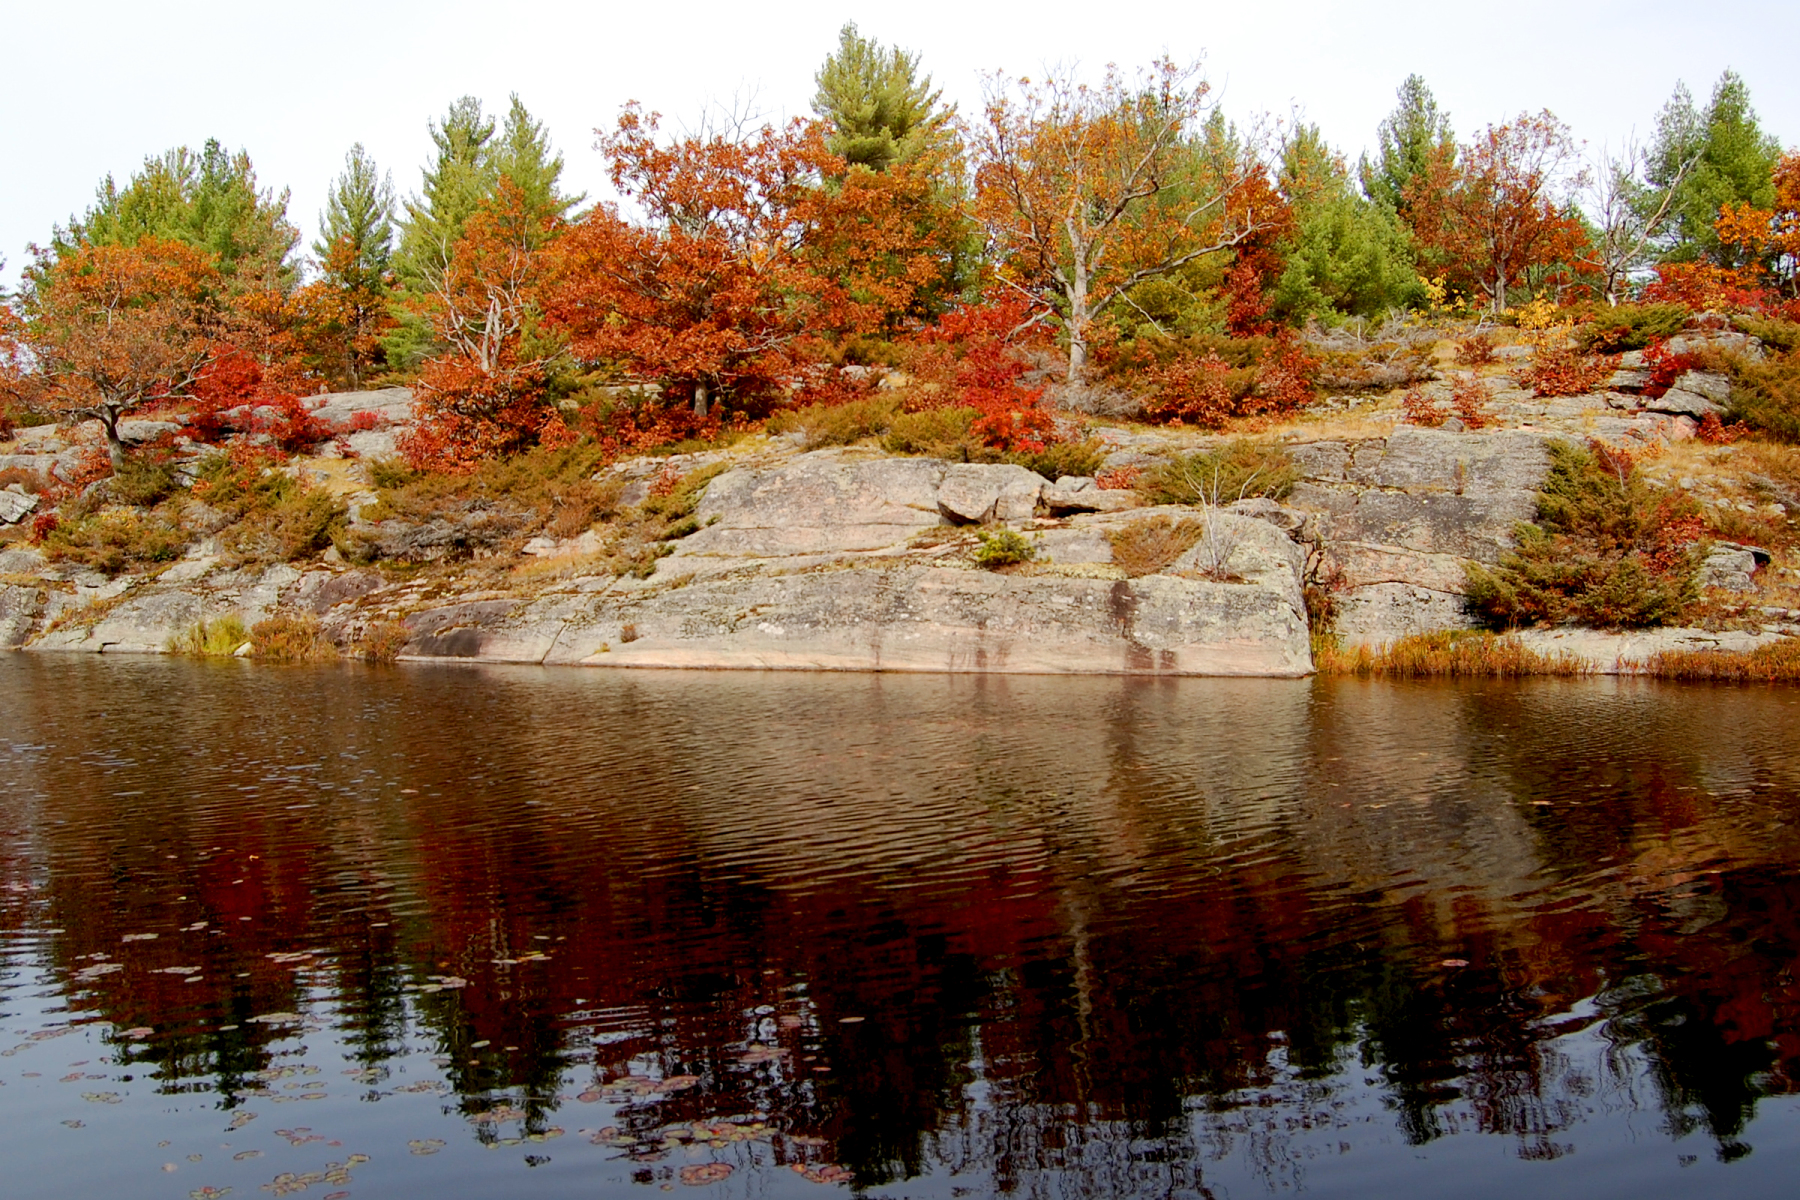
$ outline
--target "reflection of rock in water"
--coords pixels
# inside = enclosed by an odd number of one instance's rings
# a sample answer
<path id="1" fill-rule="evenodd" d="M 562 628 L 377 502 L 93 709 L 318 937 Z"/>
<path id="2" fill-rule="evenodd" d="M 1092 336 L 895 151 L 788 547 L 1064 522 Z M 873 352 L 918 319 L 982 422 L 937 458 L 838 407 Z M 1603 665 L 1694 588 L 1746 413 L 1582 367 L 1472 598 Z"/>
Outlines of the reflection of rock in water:
<path id="1" fill-rule="evenodd" d="M 1522 1159 L 1560 1161 L 1616 1119 L 1591 1101 L 1654 1105 L 1670 1132 L 1703 1131 L 1731 1156 L 1760 1098 L 1794 1089 L 1800 999 L 1787 975 L 1800 945 L 1786 701 L 1777 693 L 1680 690 L 1595 681 L 1494 684 L 775 676 L 422 670 L 276 673 L 159 662 L 119 665 L 0 660 L 1 929 L 49 926 L 50 994 L 128 1034 L 132 1072 L 260 1108 L 305 1095 L 311 1140 L 366 1094 L 457 1122 L 408 1131 L 447 1156 L 474 1146 L 619 1154 L 677 1184 L 683 1167 L 851 1172 L 860 1188 L 951 1170 L 991 1190 L 1177 1194 L 1249 1180 L 1324 1190 L 1340 1140 L 1375 1174 L 1413 1160 L 1381 1149 L 1483 1133 L 1508 1137 Z M 109 1080 L 85 1086 L 135 1112 L 145 1094 Z"/>

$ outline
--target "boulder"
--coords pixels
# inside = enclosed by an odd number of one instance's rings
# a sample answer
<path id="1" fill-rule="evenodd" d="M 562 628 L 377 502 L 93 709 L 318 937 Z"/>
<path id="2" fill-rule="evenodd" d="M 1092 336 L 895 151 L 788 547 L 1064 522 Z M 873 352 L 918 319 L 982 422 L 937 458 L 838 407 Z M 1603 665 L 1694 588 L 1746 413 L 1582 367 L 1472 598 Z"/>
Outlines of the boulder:
<path id="1" fill-rule="evenodd" d="M 1332 631 L 1347 645 L 1379 645 L 1435 630 L 1475 628 L 1476 623 L 1467 610 L 1465 598 L 1457 591 L 1434 589 L 1407 582 L 1382 582 L 1356 588 L 1338 600 Z"/>
<path id="2" fill-rule="evenodd" d="M 824 451 L 800 456 L 772 469 L 736 468 L 711 480 L 694 513 L 702 529 L 679 542 L 677 554 L 758 557 L 875 551 L 899 545 L 920 532 L 945 524 L 938 489 L 947 465 L 932 459 L 857 459 L 842 452 Z"/>
<path id="3" fill-rule="evenodd" d="M 947 466 L 937 488 L 937 501 L 940 511 L 957 523 L 1013 523 L 1030 520 L 1046 482 L 1037 473 L 1016 465 L 958 463 Z"/>
<path id="4" fill-rule="evenodd" d="M 35 630 L 43 614 L 48 597 L 43 589 L 27 585 L 0 585 L 0 649 L 12 649 L 23 645 Z"/>
<path id="5" fill-rule="evenodd" d="M 1676 378 L 1672 386 L 1704 397 L 1720 406 L 1729 402 L 1731 391 L 1730 378 L 1725 374 L 1713 372 L 1687 371 Z"/>
<path id="6" fill-rule="evenodd" d="M 1041 492 L 1040 501 L 1053 514 L 1088 512 L 1114 513 L 1141 507 L 1142 500 L 1133 490 L 1086 488 L 1078 490 L 1066 490 L 1059 485 L 1047 485 Z"/>
<path id="7" fill-rule="evenodd" d="M 37 509 L 39 503 L 39 497 L 33 494 L 7 489 L 0 489 L 0 524 L 16 524 Z"/>
<path id="8" fill-rule="evenodd" d="M 1655 412 L 1688 416 L 1698 420 L 1710 415 L 1718 415 L 1724 411 L 1721 405 L 1704 395 L 1673 386 L 1663 396 L 1647 399 L 1643 402 L 1646 409 Z"/>
<path id="9" fill-rule="evenodd" d="M 1755 590 L 1754 574 L 1759 565 L 1757 555 L 1749 548 L 1730 543 L 1715 543 L 1700 568 L 1699 581 L 1703 587 L 1716 588 L 1737 592 L 1747 592 Z"/>

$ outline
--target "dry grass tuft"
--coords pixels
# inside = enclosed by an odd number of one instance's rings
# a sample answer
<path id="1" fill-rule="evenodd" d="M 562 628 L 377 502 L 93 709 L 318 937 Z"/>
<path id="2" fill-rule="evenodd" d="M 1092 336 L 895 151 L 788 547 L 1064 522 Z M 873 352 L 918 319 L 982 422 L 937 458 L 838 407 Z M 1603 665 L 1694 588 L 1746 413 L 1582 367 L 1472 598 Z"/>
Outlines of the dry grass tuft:
<path id="1" fill-rule="evenodd" d="M 1315 637 L 1313 646 L 1315 666 L 1320 674 L 1386 678 L 1471 677 L 1500 678 L 1535 677 L 1571 677 L 1591 674 L 1592 665 L 1577 656 L 1563 652 L 1548 654 L 1530 649 L 1516 637 L 1437 630 L 1375 647 L 1344 648 L 1328 635 Z"/>
<path id="2" fill-rule="evenodd" d="M 1178 520 L 1165 516 L 1138 521 L 1119 529 L 1109 530 L 1106 535 L 1111 545 L 1113 562 L 1130 578 L 1159 573 L 1194 546 L 1206 532 L 1203 523 L 1197 520 Z"/>
<path id="3" fill-rule="evenodd" d="M 168 649 L 171 654 L 199 657 L 231 657 L 251 638 L 241 617 L 234 613 L 211 620 L 200 620 L 183 633 L 170 639 Z"/>
<path id="4" fill-rule="evenodd" d="M 314 617 L 277 614 L 256 624 L 251 630 L 252 656 L 262 661 L 277 663 L 301 663 L 325 661 L 338 657 L 337 648 L 323 632 L 318 620 Z"/>
<path id="5" fill-rule="evenodd" d="M 1665 651 L 1654 656 L 1643 665 L 1642 673 L 1660 679 L 1746 683 L 1800 682 L 1800 637 L 1774 643 L 1749 651 L 1707 650 L 1699 651 Z"/>

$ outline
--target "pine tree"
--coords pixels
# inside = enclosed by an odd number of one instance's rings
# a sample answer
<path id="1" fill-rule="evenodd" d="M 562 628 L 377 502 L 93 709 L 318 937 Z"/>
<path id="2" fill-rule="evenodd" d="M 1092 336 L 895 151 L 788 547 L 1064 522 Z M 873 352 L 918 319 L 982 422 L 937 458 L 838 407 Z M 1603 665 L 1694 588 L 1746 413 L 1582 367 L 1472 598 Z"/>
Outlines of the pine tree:
<path id="1" fill-rule="evenodd" d="M 1417 176 L 1423 173 L 1433 152 L 1455 147 L 1449 115 L 1440 111 L 1434 97 L 1421 75 L 1411 74 L 1398 89 L 1396 109 L 1378 126 L 1378 158 L 1372 163 L 1365 154 L 1359 165 L 1359 176 L 1366 197 L 1404 214 L 1406 186 Z"/>
<path id="2" fill-rule="evenodd" d="M 393 224 L 395 203 L 391 175 L 381 175 L 361 143 L 356 143 L 346 155 L 344 171 L 335 180 L 320 220 L 321 236 L 312 246 L 326 277 L 341 286 L 356 288 L 380 286 L 390 272 L 393 255 Z"/>
<path id="3" fill-rule="evenodd" d="M 485 116 L 479 99 L 466 95 L 452 104 L 442 122 L 431 121 L 430 134 L 437 151 L 433 163 L 423 170 L 422 193 L 405 201 L 401 244 L 395 263 L 398 274 L 409 289 L 421 288 L 442 271 L 469 217 L 492 192 L 499 175 L 492 143 L 496 130 L 494 119 Z"/>
<path id="4" fill-rule="evenodd" d="M 1723 206 L 1743 202 L 1758 208 L 1770 208 L 1774 200 L 1773 169 L 1780 156 L 1779 141 L 1761 130 L 1743 79 L 1728 69 L 1720 78 L 1704 111 L 1698 110 L 1685 84 L 1679 84 L 1659 115 L 1645 175 L 1658 192 L 1673 185 L 1674 190 L 1664 256 L 1667 261 L 1691 261 L 1703 258 L 1727 267 L 1740 265 L 1741 252 L 1720 242 L 1714 227 Z M 1693 164 L 1680 179 L 1683 163 Z"/>
<path id="5" fill-rule="evenodd" d="M 571 210 L 585 199 L 585 195 L 566 196 L 560 192 L 559 183 L 564 164 L 564 156 L 554 151 L 543 123 L 534 119 L 514 92 L 510 98 L 510 107 L 498 141 L 492 148 L 492 160 L 497 178 L 509 179 L 520 188 L 528 211 L 541 225 L 567 219 Z"/>
<path id="6" fill-rule="evenodd" d="M 1300 124 L 1283 144 L 1277 184 L 1293 215 L 1293 228 L 1276 247 L 1283 269 L 1271 288 L 1272 309 L 1285 322 L 1333 311 L 1371 317 L 1422 302 L 1425 292 L 1415 272 L 1412 238 L 1391 207 L 1356 194 L 1344 160 L 1330 148 L 1316 125 Z"/>
<path id="7" fill-rule="evenodd" d="M 237 292 L 257 285 L 287 292 L 298 280 L 292 253 L 301 235 L 287 219 L 288 191 L 277 193 L 259 189 L 255 171 L 247 152 L 227 153 L 216 139 L 208 139 L 199 155 L 184 145 L 147 159 L 122 190 L 109 175 L 97 190 L 95 203 L 83 216 L 54 231 L 51 250 L 60 260 L 84 245 L 136 245 L 146 237 L 175 241 L 210 253 L 228 288 Z"/>
<path id="8" fill-rule="evenodd" d="M 838 50 L 828 57 L 815 76 L 817 91 L 811 105 L 815 113 L 828 124 L 827 147 L 849 163 L 878 171 L 917 159 L 923 152 L 948 141 L 954 108 L 939 108 L 940 90 L 933 89 L 930 76 L 919 76 L 917 55 L 862 37 L 852 22 L 841 28 Z"/>

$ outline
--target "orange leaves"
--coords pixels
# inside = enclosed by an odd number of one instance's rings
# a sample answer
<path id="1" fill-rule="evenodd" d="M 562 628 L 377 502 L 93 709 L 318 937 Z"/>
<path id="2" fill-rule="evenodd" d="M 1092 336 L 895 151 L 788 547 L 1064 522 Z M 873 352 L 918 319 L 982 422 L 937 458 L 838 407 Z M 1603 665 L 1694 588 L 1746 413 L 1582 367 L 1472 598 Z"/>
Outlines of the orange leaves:
<path id="1" fill-rule="evenodd" d="M 1714 227 L 1721 242 L 1738 247 L 1767 264 L 1769 272 L 1790 296 L 1800 292 L 1800 152 L 1789 152 L 1780 159 L 1773 172 L 1776 196 L 1772 209 L 1758 209 L 1742 202 L 1723 206 Z M 1749 291 L 1758 272 L 1753 269 L 1737 274 L 1736 282 L 1740 291 Z"/>
<path id="2" fill-rule="evenodd" d="M 39 276 L 25 306 L 26 324 L 19 339 L 35 359 L 46 390 L 43 401 L 53 412 L 98 417 L 105 427 L 115 462 L 122 461 L 123 447 L 116 434 L 117 419 L 134 408 L 183 395 L 212 356 L 207 334 L 218 322 L 210 300 L 219 279 L 207 255 L 188 246 L 146 237 L 133 246 L 103 245 L 78 247 L 52 262 L 41 262 Z"/>
<path id="3" fill-rule="evenodd" d="M 1016 296 L 1000 295 L 946 313 L 935 326 L 918 332 L 906 360 L 909 372 L 923 382 L 936 385 L 933 407 L 971 407 L 981 413 L 970 429 L 988 445 L 998 449 L 1040 451 L 1054 436 L 1053 416 L 1041 406 L 1044 389 L 1024 386 L 1023 378 L 1030 366 L 1021 353 L 1030 336 L 1040 329 L 1029 303 Z"/>
<path id="4" fill-rule="evenodd" d="M 1561 193 L 1581 176 L 1570 171 L 1577 150 L 1567 128 L 1547 111 L 1536 115 L 1524 114 L 1509 123 L 1487 127 L 1470 145 L 1457 149 L 1446 146 L 1433 150 L 1428 166 L 1407 187 L 1406 198 L 1414 235 L 1455 281 L 1486 295 L 1495 313 L 1506 311 L 1508 289 L 1524 283 L 1531 269 L 1572 261 L 1585 242 L 1585 234 Z"/>
<path id="5" fill-rule="evenodd" d="M 1165 57 L 1134 81 L 1110 70 L 1099 86 L 1090 88 L 1058 74 L 1040 85 L 1024 81 L 990 91 L 978 144 L 977 209 L 996 251 L 1002 278 L 1058 301 L 1066 321 L 1072 379 L 1086 366 L 1092 323 L 1130 288 L 1244 239 L 1268 220 L 1268 214 L 1244 199 L 1253 168 L 1238 155 L 1222 153 L 1199 169 L 1187 135 L 1205 107 L 1208 88 L 1195 66 L 1181 67 Z"/>
<path id="6" fill-rule="evenodd" d="M 422 426 L 401 440 L 400 449 L 415 465 L 465 471 L 484 458 L 514 452 L 531 444 L 549 425 L 544 399 L 545 374 L 556 347 L 548 343 L 528 348 L 525 337 L 537 315 L 538 294 L 545 266 L 543 243 L 557 231 L 532 209 L 523 191 L 509 179 L 502 179 L 494 196 L 469 219 L 446 264 L 417 305 L 446 351 L 427 361 L 420 375 L 414 404 Z"/>
<path id="7" fill-rule="evenodd" d="M 631 225 L 613 206 L 599 205 L 558 243 L 545 294 L 546 315 L 570 335 L 573 351 L 584 359 L 617 362 L 640 379 L 653 379 L 692 397 L 695 412 L 705 416 L 714 395 L 770 393 L 795 368 L 795 345 L 824 307 L 822 280 L 802 263 L 812 188 L 829 156 L 815 130 L 796 123 L 781 130 L 766 127 L 743 139 L 691 135 L 663 145 L 656 137 L 656 119 L 631 106 L 621 116 L 616 133 L 599 139 L 618 189 L 643 209 L 648 225 Z"/>

